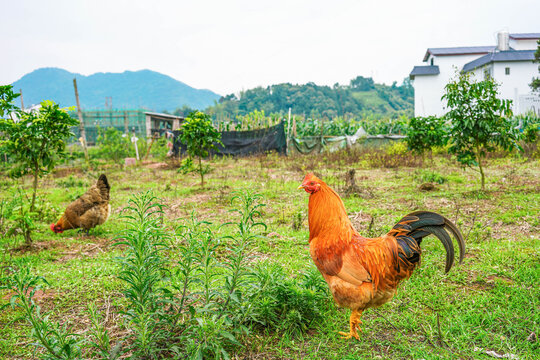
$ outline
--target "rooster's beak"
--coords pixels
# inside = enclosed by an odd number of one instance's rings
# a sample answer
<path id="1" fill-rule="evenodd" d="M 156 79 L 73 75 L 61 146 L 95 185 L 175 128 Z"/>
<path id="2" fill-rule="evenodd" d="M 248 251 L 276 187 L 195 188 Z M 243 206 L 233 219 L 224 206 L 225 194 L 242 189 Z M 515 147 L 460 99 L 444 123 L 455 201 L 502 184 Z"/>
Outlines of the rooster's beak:
<path id="1" fill-rule="evenodd" d="M 302 185 L 299 185 L 297 189 L 302 189 L 306 186 L 304 184 L 300 184 Z"/>

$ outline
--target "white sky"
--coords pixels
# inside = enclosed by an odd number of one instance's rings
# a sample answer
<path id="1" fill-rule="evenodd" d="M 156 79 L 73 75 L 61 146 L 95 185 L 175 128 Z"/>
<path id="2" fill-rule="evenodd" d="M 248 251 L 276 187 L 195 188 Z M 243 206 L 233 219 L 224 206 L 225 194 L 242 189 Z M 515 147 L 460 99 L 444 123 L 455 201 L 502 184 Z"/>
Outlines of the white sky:
<path id="1" fill-rule="evenodd" d="M 411 1 L 341 0 L 274 0 L 270 1 L 240 0 L 141 1 L 105 0 L 82 1 L 78 0 L 0 0 L 0 84 L 12 83 L 27 73 L 41 67 L 57 67 L 86 75 L 98 72 L 117 72 L 146 69 L 161 72 L 196 88 L 206 88 L 223 95 L 246 89 L 285 82 L 304 83 L 311 81 L 320 85 L 346 84 L 357 75 L 372 76 L 376 82 L 399 83 L 408 75 L 414 65 L 420 65 L 427 47 L 494 45 L 497 31 L 524 32 L 540 32 L 540 0 L 445 1 L 427 0 Z"/>

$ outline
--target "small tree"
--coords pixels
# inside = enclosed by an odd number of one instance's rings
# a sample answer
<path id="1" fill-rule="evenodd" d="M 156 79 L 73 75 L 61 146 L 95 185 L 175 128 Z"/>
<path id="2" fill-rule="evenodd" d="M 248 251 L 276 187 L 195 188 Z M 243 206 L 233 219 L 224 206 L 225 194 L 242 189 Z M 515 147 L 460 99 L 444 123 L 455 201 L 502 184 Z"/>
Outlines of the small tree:
<path id="1" fill-rule="evenodd" d="M 432 148 L 436 146 L 444 146 L 447 142 L 447 130 L 445 124 L 445 119 L 432 116 L 426 117 L 415 117 L 410 119 L 409 126 L 407 130 L 407 136 L 406 141 L 409 149 L 419 154 L 423 155 L 427 151 L 431 152 Z"/>
<path id="2" fill-rule="evenodd" d="M 460 73 L 457 78 L 449 82 L 445 87 L 445 93 L 442 98 L 447 100 L 448 111 L 445 117 L 451 121 L 449 134 L 451 146 L 449 151 L 457 156 L 457 159 L 462 165 L 472 167 L 477 165 L 481 176 L 481 189 L 485 190 L 485 177 L 483 160 L 488 152 L 493 151 L 498 147 L 508 152 L 514 147 L 519 148 L 517 141 L 519 137 L 516 131 L 512 128 L 512 124 L 505 118 L 511 116 L 511 100 L 502 100 L 497 97 L 497 90 L 498 86 L 491 77 L 487 76 L 482 82 L 471 79 L 471 73 Z"/>
<path id="3" fill-rule="evenodd" d="M 74 135 L 69 128 L 78 124 L 78 120 L 71 118 L 67 112 L 51 101 L 43 101 L 38 112 L 25 113 L 10 103 L 15 97 L 10 86 L 1 88 L 0 98 L 9 102 L 0 104 L 0 115 L 5 116 L 6 112 L 12 112 L 17 114 L 18 119 L 10 118 L 0 118 L 0 132 L 2 136 L 0 140 L 0 152 L 6 153 L 14 164 L 10 172 L 11 177 L 20 178 L 28 174 L 33 175 L 32 198 L 28 212 L 33 213 L 35 209 L 35 203 L 38 184 L 38 179 L 52 170 L 57 162 L 65 156 L 66 139 Z M 30 234 L 25 234 L 26 240 L 30 243 Z"/>
<path id="4" fill-rule="evenodd" d="M 212 126 L 211 116 L 199 111 L 191 113 L 185 120 L 181 127 L 182 132 L 180 138 L 181 142 L 186 145 L 188 154 L 192 157 L 198 158 L 198 169 L 193 170 L 201 175 L 201 186 L 204 186 L 204 175 L 209 172 L 209 166 L 202 166 L 202 158 L 208 156 L 211 149 L 215 149 L 217 144 L 222 144 L 220 139 L 222 135 Z"/>
<path id="5" fill-rule="evenodd" d="M 540 91 L 540 78 L 533 78 L 532 82 L 530 85 L 533 91 Z M 535 58 L 534 62 L 540 63 L 540 41 L 539 39 L 537 43 L 538 45 L 537 49 L 535 53 L 535 55 L 534 53 Z M 538 68 L 540 72 L 540 64 Z"/>
<path id="6" fill-rule="evenodd" d="M 0 118 L 9 117 L 10 113 L 20 114 L 21 110 L 13 104 L 13 101 L 21 95 L 14 93 L 12 89 L 12 85 L 0 85 Z"/>
<path id="7" fill-rule="evenodd" d="M 96 140 L 99 150 L 99 156 L 102 158 L 111 160 L 118 165 L 121 165 L 125 158 L 129 156 L 131 143 L 129 136 L 125 134 L 113 127 L 106 128 L 98 128 L 98 136 Z"/>

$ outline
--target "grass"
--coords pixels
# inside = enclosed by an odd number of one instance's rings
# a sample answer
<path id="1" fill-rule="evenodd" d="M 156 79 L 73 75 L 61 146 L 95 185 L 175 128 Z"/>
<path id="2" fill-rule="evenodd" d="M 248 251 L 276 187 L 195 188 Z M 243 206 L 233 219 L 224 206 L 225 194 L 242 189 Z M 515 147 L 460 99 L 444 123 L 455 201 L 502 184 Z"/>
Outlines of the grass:
<path id="1" fill-rule="evenodd" d="M 365 311 L 360 341 L 340 339 L 336 332 L 347 330 L 349 311 L 336 308 L 330 296 L 323 317 L 301 331 L 283 331 L 260 328 L 240 339 L 242 345 L 233 348 L 231 354 L 239 358 L 333 359 L 456 359 L 490 359 L 489 351 L 515 355 L 521 359 L 536 359 L 540 351 L 539 342 L 533 334 L 540 335 L 540 261 L 539 216 L 540 202 L 538 162 L 518 161 L 512 158 L 495 159 L 487 169 L 487 191 L 480 193 L 476 172 L 463 170 L 441 156 L 423 168 L 400 167 L 389 169 L 367 167 L 364 159 L 344 154 L 331 154 L 323 156 L 285 158 L 271 155 L 239 159 L 223 158 L 214 160 L 214 171 L 207 176 L 207 186 L 201 190 L 197 175 L 182 175 L 174 169 L 154 169 L 144 166 L 120 169 L 111 165 L 90 173 L 68 168 L 41 179 L 39 195 L 58 209 L 63 209 L 103 172 L 107 174 L 111 187 L 112 215 L 105 224 L 91 231 L 90 237 L 70 230 L 57 235 L 49 231 L 47 223 L 41 223 L 33 236 L 36 247 L 30 250 L 16 249 L 24 242 L 21 236 L 0 238 L 0 277 L 7 274 L 7 267 L 22 261 L 32 266 L 34 275 L 45 277 L 48 282 L 38 294 L 37 302 L 43 309 L 52 311 L 51 318 L 73 324 L 75 332 L 84 332 L 91 320 L 85 307 L 93 302 L 101 312 L 109 314 L 105 323 L 113 343 L 129 336 L 117 313 L 128 305 L 122 293 L 122 283 L 117 277 L 120 268 L 117 259 L 124 249 L 113 246 L 113 236 L 126 228 L 120 217 L 130 195 L 152 189 L 165 205 L 165 225 L 170 228 L 189 218 L 195 209 L 200 219 L 211 222 L 212 230 L 228 236 L 228 230 L 218 226 L 231 220 L 229 203 L 234 191 L 249 189 L 262 195 L 262 216 L 267 226 L 266 237 L 256 239 L 251 246 L 256 258 L 282 265 L 283 270 L 292 280 L 313 268 L 309 253 L 307 219 L 307 194 L 296 189 L 307 171 L 314 171 L 336 189 L 343 185 L 346 171 L 355 168 L 357 185 L 369 189 L 373 197 L 351 196 L 343 199 L 353 224 L 361 234 L 377 236 L 386 232 L 403 216 L 414 210 L 425 209 L 436 211 L 455 221 L 467 238 L 467 253 L 463 264 L 444 274 L 444 250 L 436 239 L 424 240 L 422 265 L 409 280 L 403 283 L 394 299 L 379 309 Z M 0 359 L 32 359 L 35 351 L 28 326 L 19 318 L 21 311 L 5 308 L 0 315 Z M 443 180 L 433 192 L 418 191 L 419 182 Z M 0 183 L 0 199 L 10 195 L 15 183 L 7 180 Z M 0 304 L 7 303 L 10 294 L 4 291 L 0 295 Z"/>

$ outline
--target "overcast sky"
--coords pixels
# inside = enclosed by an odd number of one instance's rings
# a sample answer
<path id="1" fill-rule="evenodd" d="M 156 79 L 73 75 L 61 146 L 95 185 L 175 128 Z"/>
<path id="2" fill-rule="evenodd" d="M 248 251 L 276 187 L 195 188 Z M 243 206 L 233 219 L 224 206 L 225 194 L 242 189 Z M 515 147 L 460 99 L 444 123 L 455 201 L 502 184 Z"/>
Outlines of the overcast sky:
<path id="1" fill-rule="evenodd" d="M 163 73 L 196 88 L 206 88 L 223 95 L 246 89 L 285 82 L 296 83 L 312 82 L 322 85 L 345 84 L 358 75 L 373 77 L 375 81 L 390 84 L 394 81 L 401 83 L 415 65 L 420 65 L 427 47 L 494 45 L 497 31 L 504 30 L 512 32 L 540 32 L 540 0 L 445 1 L 425 0 L 420 1 L 306 0 L 270 1 L 242 0 L 138 1 L 102 0 L 82 1 L 77 0 L 57 1 L 0 0 L 1 35 L 0 84 L 12 83 L 27 73 L 42 67 L 57 67 L 85 75 L 102 72 L 149 69 Z"/>

